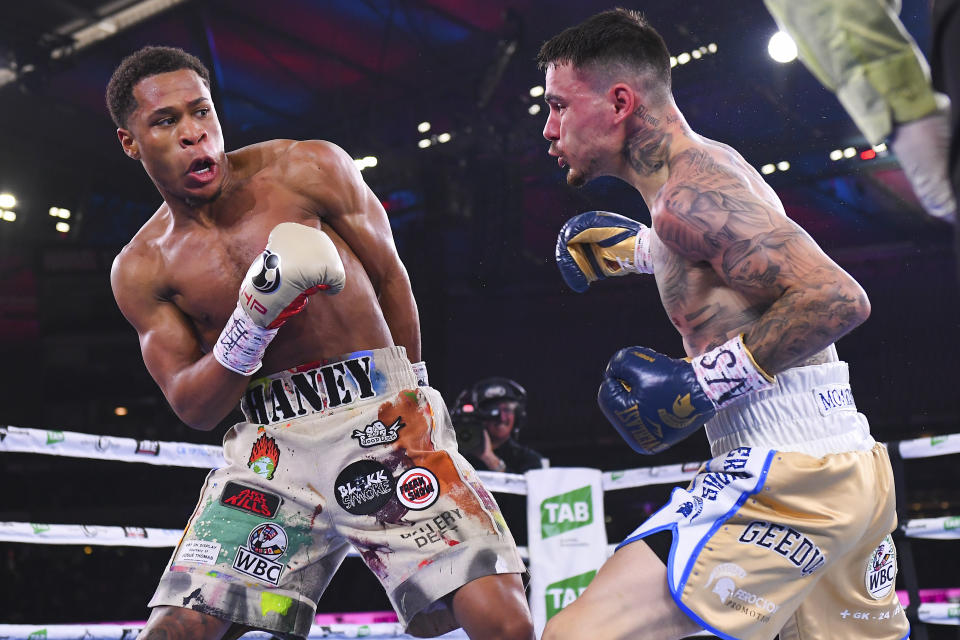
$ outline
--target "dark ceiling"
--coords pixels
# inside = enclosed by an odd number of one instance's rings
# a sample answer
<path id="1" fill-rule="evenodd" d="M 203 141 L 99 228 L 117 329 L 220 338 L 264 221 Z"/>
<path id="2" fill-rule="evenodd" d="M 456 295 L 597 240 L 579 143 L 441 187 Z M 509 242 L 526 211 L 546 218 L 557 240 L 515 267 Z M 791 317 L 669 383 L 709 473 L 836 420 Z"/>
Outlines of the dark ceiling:
<path id="1" fill-rule="evenodd" d="M 115 309 L 106 278 L 111 259 L 160 201 L 140 166 L 122 156 L 103 103 L 104 86 L 122 57 L 147 43 L 181 46 L 201 58 L 213 70 L 213 92 L 229 149 L 272 137 L 329 139 L 359 158 L 373 154 L 380 162 L 363 175 L 385 203 L 420 303 L 426 351 L 436 385 L 450 398 L 472 379 L 493 374 L 514 375 L 531 390 L 531 404 L 557 431 L 530 424 L 531 440 L 561 446 L 585 440 L 584 421 L 608 438 L 593 402 L 596 380 L 610 352 L 633 340 L 676 353 L 680 346 L 657 305 L 652 283 L 616 282 L 580 298 L 564 290 L 551 259 L 554 238 L 563 218 L 589 208 L 608 208 L 643 218 L 648 216 L 637 194 L 617 181 L 601 180 L 576 193 L 565 186 L 540 134 L 546 112 L 530 115 L 530 88 L 543 82 L 533 60 L 543 40 L 611 4 L 595 0 L 561 3 L 536 0 L 165 0 L 171 8 L 124 28 L 131 0 L 36 0 L 5 3 L 0 37 L 0 189 L 18 196 L 17 221 L 0 224 L 0 347 L 49 383 L 52 378 L 76 381 L 36 411 L 23 401 L 7 403 L 0 421 L 37 427 L 53 421 L 82 432 L 132 428 L 111 422 L 111 403 L 143 404 L 150 425 L 174 422 L 140 363 L 136 339 Z M 872 340 L 887 342 L 891 326 L 926 341 L 925 353 L 944 348 L 936 336 L 957 330 L 952 256 L 946 228 L 924 217 L 892 155 L 830 161 L 834 148 L 869 149 L 837 102 L 798 62 L 780 65 L 766 54 L 767 41 L 776 28 L 761 2 L 663 1 L 628 5 L 643 10 L 675 54 L 697 51 L 700 57 L 673 69 L 676 98 L 695 131 L 737 147 L 755 167 L 787 161 L 791 168 L 768 175 L 790 214 L 867 287 L 874 300 L 874 319 L 846 347 L 875 369 L 892 357 L 876 353 Z M 910 430 L 957 422 L 956 394 L 935 385 L 912 407 L 890 405 L 889 382 L 864 374 L 863 387 L 875 399 L 877 419 Z M 923 48 L 929 27 L 925 0 L 905 0 L 902 19 Z M 50 205 L 72 210 L 69 233 L 56 233 Z M 37 387 L 22 388 L 8 375 L 20 398 L 41 398 Z M 934 325 L 919 323 L 919 309 L 936 309 Z M 575 412 L 556 404 L 555 397 L 578 398 Z M 919 388 L 913 375 L 892 382 Z M 433 124 L 426 136 L 416 129 L 424 119 Z M 434 144 L 422 150 L 417 141 L 432 136 Z"/>

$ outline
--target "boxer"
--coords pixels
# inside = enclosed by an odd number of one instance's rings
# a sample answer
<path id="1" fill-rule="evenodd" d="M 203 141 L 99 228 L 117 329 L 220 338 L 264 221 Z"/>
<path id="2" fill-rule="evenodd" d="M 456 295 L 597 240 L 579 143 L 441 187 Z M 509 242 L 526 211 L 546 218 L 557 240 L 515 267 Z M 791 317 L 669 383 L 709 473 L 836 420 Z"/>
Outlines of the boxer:
<path id="1" fill-rule="evenodd" d="M 847 365 L 838 359 L 833 343 L 869 317 L 870 306 L 864 290 L 787 217 L 776 194 L 733 148 L 694 133 L 677 107 L 671 92 L 669 53 L 660 35 L 637 12 L 619 9 L 598 14 L 545 42 L 537 60 L 546 73 L 545 100 L 550 110 L 543 134 L 570 184 L 577 187 L 602 174 L 616 176 L 638 189 L 651 212 L 652 228 L 620 215 L 594 211 L 571 218 L 560 231 L 555 255 L 564 280 L 579 293 L 607 277 L 652 272 L 666 313 L 682 337 L 686 358 L 673 358 L 641 345 L 624 348 L 611 357 L 597 396 L 602 412 L 633 449 L 644 454 L 658 453 L 704 428 L 714 454 L 686 490 L 675 489 L 668 503 L 623 542 L 580 597 L 548 622 L 543 638 L 666 639 L 686 637 L 702 627 L 723 638 L 831 640 L 865 638 L 899 640 L 909 635 L 908 623 L 893 590 L 897 556 L 889 535 L 896 525 L 892 472 L 884 447 L 875 442 L 850 390 Z M 659 531 L 673 533 L 667 566 L 642 539 Z"/>

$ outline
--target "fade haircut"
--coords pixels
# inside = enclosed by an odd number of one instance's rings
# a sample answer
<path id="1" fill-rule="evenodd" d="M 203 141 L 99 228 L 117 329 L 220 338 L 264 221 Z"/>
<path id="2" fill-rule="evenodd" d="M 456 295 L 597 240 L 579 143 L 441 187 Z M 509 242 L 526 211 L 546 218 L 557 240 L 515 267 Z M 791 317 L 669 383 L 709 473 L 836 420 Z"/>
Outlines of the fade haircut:
<path id="1" fill-rule="evenodd" d="M 543 44 L 537 57 L 537 62 L 540 69 L 545 71 L 548 67 L 569 64 L 573 67 L 597 73 L 598 80 L 611 81 L 616 80 L 615 75 L 630 75 L 640 83 L 643 90 L 657 102 L 666 99 L 671 94 L 671 73 L 669 52 L 662 37 L 638 11 L 621 8 L 617 8 L 594 15 L 578 25 L 568 28 Z"/>
<path id="2" fill-rule="evenodd" d="M 208 70 L 198 58 L 178 48 L 162 46 L 146 46 L 125 58 L 115 70 L 107 86 L 106 93 L 106 103 L 112 119 L 117 127 L 125 129 L 127 120 L 138 106 L 133 91 L 137 83 L 146 77 L 185 69 L 195 71 L 209 89 L 210 75 Z"/>

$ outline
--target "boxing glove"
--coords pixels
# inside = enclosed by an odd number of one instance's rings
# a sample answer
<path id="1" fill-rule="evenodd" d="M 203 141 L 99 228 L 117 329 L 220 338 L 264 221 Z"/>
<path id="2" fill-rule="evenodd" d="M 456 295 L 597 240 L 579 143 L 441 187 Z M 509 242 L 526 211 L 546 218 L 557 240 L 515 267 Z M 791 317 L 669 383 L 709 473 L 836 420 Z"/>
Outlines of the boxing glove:
<path id="1" fill-rule="evenodd" d="M 559 233 L 555 252 L 556 260 L 562 276 L 569 287 L 578 293 L 586 291 L 591 282 L 629 273 L 653 273 L 653 265 L 650 253 L 650 229 L 641 223 L 615 213 L 600 211 L 592 211 L 569 218 Z"/>
<path id="2" fill-rule="evenodd" d="M 346 279 L 344 268 L 335 245 L 326 233 L 316 228 L 296 223 L 281 223 L 271 231 L 265 249 L 251 265 L 241 284 L 237 306 L 214 347 L 214 357 L 227 369 L 247 376 L 259 369 L 266 347 L 286 320 L 303 309 L 310 295 L 320 290 L 332 295 L 342 290 Z"/>
<path id="3" fill-rule="evenodd" d="M 775 380 L 758 366 L 739 335 L 720 346 L 690 360 L 674 359 L 644 347 L 628 347 L 617 352 L 609 362 L 598 395 L 598 403 L 605 416 L 633 449 L 645 455 L 662 451 L 690 435 L 706 423 L 720 409 L 746 394 L 772 387 Z"/>

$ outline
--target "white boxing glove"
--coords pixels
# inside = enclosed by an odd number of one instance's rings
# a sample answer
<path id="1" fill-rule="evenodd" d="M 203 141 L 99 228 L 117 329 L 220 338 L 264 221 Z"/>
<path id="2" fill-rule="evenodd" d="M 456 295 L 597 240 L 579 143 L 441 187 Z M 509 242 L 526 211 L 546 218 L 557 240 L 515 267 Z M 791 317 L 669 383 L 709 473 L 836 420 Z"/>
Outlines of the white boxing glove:
<path id="1" fill-rule="evenodd" d="M 213 353 L 218 362 L 231 371 L 248 376 L 259 369 L 264 352 L 280 326 L 291 316 L 301 311 L 307 303 L 309 296 L 319 291 L 334 295 L 343 289 L 346 277 L 344 268 L 335 245 L 326 233 L 313 227 L 290 222 L 279 224 L 271 231 L 265 250 L 252 264 L 241 284 L 237 307 L 214 346 Z"/>

